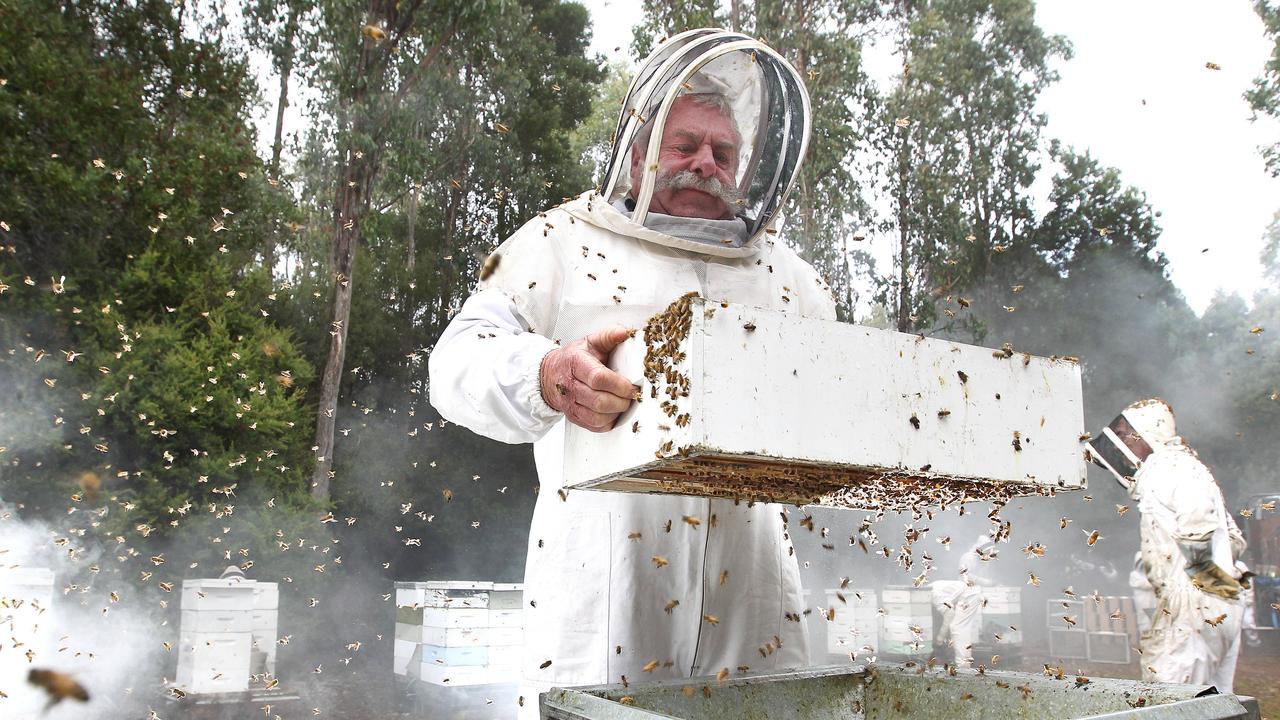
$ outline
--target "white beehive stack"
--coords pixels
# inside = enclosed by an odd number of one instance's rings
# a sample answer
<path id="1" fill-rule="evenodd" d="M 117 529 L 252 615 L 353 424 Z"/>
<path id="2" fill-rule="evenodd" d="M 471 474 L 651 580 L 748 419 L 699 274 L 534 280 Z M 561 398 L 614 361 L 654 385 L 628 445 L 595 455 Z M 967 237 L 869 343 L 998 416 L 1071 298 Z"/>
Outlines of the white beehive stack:
<path id="1" fill-rule="evenodd" d="M 489 615 L 488 624 L 489 666 L 496 676 L 518 678 L 520 657 L 524 641 L 524 617 L 522 584 L 495 583 L 490 594 Z"/>
<path id="2" fill-rule="evenodd" d="M 980 644 L 998 647 L 1007 645 L 1011 649 L 1020 647 L 1022 643 L 1022 635 L 1021 606 L 1020 602 L 1021 588 L 1015 587 L 996 586 L 981 588 L 983 600 L 982 617 L 982 628 L 980 634 Z"/>
<path id="3" fill-rule="evenodd" d="M 881 619 L 880 641 L 879 649 L 882 654 L 896 656 L 928 655 L 933 650 L 932 594 L 930 589 L 907 586 L 887 586 L 882 593 L 884 615 Z"/>
<path id="4" fill-rule="evenodd" d="M 472 581 L 396 582 L 396 618 L 393 664 L 393 672 L 436 684 L 452 686 L 515 682 L 523 637 L 522 585 Z"/>
<path id="5" fill-rule="evenodd" d="M 252 641 L 251 658 L 251 674 L 275 674 L 277 648 L 279 592 L 278 583 L 252 581 L 254 599 L 251 626 Z"/>
<path id="6" fill-rule="evenodd" d="M 828 589 L 826 593 L 828 606 L 834 613 L 827 625 L 827 653 L 848 659 L 852 653 L 859 657 L 876 654 L 879 643 L 880 618 L 874 589 Z"/>
<path id="7" fill-rule="evenodd" d="M 1075 359 L 1034 357 L 1007 347 L 995 350 L 686 296 L 647 322 L 644 332 L 618 346 L 610 357 L 611 367 L 641 388 L 640 397 L 608 433 L 594 433 L 571 425 L 566 428 L 563 485 L 568 487 L 735 498 L 895 510 L 1079 489 L 1085 485 L 1086 469 L 1080 442 L 1084 429 L 1080 369 Z"/>
<path id="8" fill-rule="evenodd" d="M 1055 598 L 1047 601 L 1047 617 L 1050 655 L 1054 658 L 1084 659 L 1088 657 L 1088 635 L 1085 615 L 1086 611 L 1085 602 L 1077 598 Z"/>
<path id="9" fill-rule="evenodd" d="M 0 717 L 38 717 L 43 710 L 47 701 L 43 691 L 23 681 L 32 664 L 47 665 L 56 652 L 51 606 L 54 595 L 54 574 L 50 569 L 0 566 L 0 636 L 4 641 L 0 656 L 0 678 L 6 678 L 4 689 L 9 697 L 0 699 Z M 30 661 L 27 655 L 28 651 L 35 653 Z"/>
<path id="10" fill-rule="evenodd" d="M 239 578 L 222 579 L 189 579 L 183 581 L 178 663 L 175 686 L 189 693 L 219 693 L 248 691 L 250 678 L 255 583 Z"/>

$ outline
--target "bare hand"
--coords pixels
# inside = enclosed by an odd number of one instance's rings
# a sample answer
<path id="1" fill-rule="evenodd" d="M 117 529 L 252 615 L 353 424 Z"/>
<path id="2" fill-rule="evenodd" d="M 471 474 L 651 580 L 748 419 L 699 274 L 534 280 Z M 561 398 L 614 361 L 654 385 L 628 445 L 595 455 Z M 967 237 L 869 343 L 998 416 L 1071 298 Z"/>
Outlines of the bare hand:
<path id="1" fill-rule="evenodd" d="M 611 429 L 618 416 L 630 406 L 637 390 L 627 379 L 605 366 L 611 351 L 631 335 L 627 328 L 615 325 L 551 351 L 541 360 L 540 383 L 543 398 L 552 409 L 563 412 L 568 420 L 574 424 L 594 432 L 605 432 Z"/>

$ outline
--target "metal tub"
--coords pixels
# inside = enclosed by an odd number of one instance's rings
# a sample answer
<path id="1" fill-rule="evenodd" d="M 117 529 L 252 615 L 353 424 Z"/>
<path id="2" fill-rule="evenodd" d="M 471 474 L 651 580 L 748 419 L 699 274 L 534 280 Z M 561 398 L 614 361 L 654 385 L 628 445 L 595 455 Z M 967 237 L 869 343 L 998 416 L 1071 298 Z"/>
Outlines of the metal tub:
<path id="1" fill-rule="evenodd" d="M 1232 718 L 1258 720 L 1258 708 L 1254 699 L 1221 694 L 1203 686 L 1165 684 L 1067 675 L 1060 679 L 1041 674 L 995 671 L 957 670 L 953 676 L 945 669 L 896 664 L 824 666 L 782 673 L 748 673 L 718 681 L 713 677 L 554 689 L 540 697 L 543 720 L 653 720 L 672 717 L 686 720 L 792 718 L 807 720 L 881 720 L 909 718 L 985 719 L 1004 720 L 1011 718 L 1059 719 L 1070 718 L 1217 720 Z"/>

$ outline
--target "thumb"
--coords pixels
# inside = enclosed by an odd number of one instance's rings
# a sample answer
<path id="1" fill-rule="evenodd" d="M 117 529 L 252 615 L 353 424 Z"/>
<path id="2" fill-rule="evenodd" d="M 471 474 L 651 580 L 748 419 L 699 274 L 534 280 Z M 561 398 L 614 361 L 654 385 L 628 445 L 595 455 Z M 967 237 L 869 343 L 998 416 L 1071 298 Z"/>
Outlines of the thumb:
<path id="1" fill-rule="evenodd" d="M 631 336 L 632 330 L 620 325 L 614 325 L 589 335 L 586 340 L 589 351 L 603 362 L 616 346 L 620 344 Z"/>

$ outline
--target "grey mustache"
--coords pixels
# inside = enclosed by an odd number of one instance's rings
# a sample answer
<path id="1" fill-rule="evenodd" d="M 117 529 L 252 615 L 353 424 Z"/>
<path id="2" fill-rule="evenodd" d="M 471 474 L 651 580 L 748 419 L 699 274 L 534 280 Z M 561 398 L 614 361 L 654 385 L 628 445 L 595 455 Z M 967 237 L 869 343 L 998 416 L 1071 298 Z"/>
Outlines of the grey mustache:
<path id="1" fill-rule="evenodd" d="M 656 183 L 656 190 L 670 189 L 674 190 L 685 189 L 695 189 L 717 197 L 727 205 L 736 207 L 741 204 L 742 195 L 736 188 L 727 187 L 715 178 L 703 178 L 691 171 L 685 170 L 672 173 L 660 173 Z"/>

